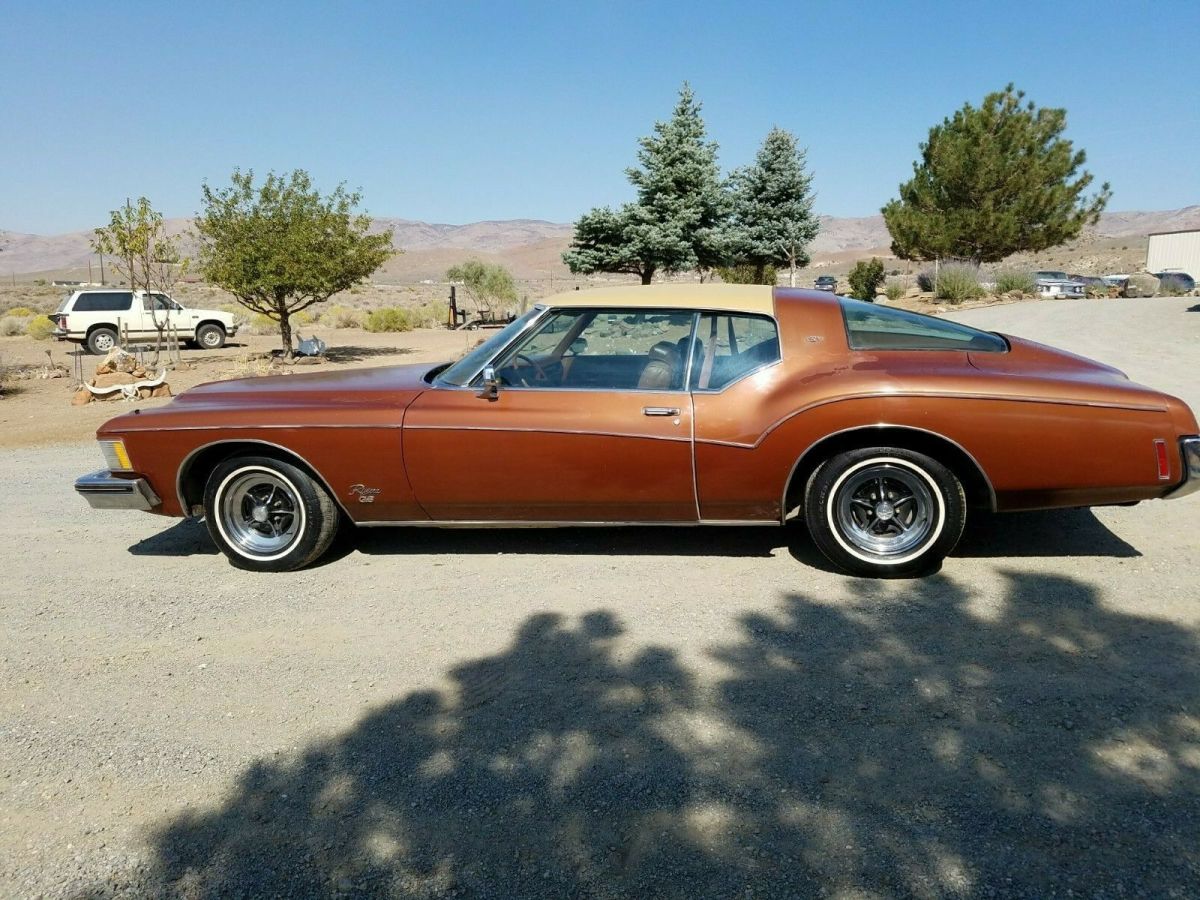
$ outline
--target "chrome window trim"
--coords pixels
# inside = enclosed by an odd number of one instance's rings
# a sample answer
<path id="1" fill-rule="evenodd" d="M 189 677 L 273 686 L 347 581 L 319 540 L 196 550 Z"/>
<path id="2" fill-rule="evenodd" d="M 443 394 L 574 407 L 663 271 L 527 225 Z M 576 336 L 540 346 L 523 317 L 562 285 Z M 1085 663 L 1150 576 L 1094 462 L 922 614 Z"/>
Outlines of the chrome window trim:
<path id="1" fill-rule="evenodd" d="M 665 394 L 700 394 L 718 396 L 748 378 L 765 370 L 780 365 L 784 362 L 783 344 L 778 319 L 775 315 L 764 313 L 747 313 L 733 310 L 703 309 L 693 311 L 693 321 L 683 388 L 676 390 L 650 390 L 635 388 L 550 387 L 503 386 L 502 391 L 602 393 Z M 772 323 L 779 343 L 779 354 L 777 359 L 762 364 L 744 373 L 719 389 L 689 389 L 700 317 L 708 314 L 762 318 Z M 475 382 L 487 366 L 492 366 L 520 341 L 524 339 L 527 333 L 551 313 L 575 311 L 601 311 L 608 310 L 628 312 L 663 311 L 687 312 L 678 307 L 664 306 L 630 307 L 556 307 L 534 304 L 534 309 L 541 307 L 542 312 L 531 320 L 512 340 L 478 368 L 465 385 L 451 385 L 436 377 L 429 383 L 431 388 L 441 390 L 478 391 L 479 387 Z"/>

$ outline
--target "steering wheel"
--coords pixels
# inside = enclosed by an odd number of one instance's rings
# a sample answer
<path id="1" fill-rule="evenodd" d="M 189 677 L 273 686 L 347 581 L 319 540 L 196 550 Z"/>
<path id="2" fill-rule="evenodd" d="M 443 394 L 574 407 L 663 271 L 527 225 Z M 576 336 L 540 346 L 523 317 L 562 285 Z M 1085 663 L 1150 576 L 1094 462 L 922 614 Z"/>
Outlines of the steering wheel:
<path id="1" fill-rule="evenodd" d="M 523 361 L 534 370 L 533 381 L 544 383 L 548 381 L 548 377 L 545 370 L 537 360 L 530 356 L 521 352 L 517 352 L 513 358 Z M 522 375 L 520 379 L 523 385 L 531 387 L 529 379 Z"/>

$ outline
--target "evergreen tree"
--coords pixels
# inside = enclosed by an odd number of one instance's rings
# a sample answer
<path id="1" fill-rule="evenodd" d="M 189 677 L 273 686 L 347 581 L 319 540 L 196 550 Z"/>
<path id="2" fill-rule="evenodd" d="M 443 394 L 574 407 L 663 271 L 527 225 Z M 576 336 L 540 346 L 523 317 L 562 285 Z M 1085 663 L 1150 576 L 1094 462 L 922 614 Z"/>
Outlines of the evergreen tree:
<path id="1" fill-rule="evenodd" d="M 726 231 L 728 200 L 721 182 L 717 159 L 717 144 L 707 141 L 700 105 L 685 82 L 670 121 L 656 123 L 653 135 L 639 139 L 638 166 L 627 169 L 627 176 L 638 192 L 636 200 L 615 210 L 605 207 L 591 210 L 579 219 L 571 246 L 563 255 L 564 261 L 574 273 L 613 272 L 636 274 L 648 285 L 657 272 L 674 273 L 692 269 L 709 270 L 727 260 Z"/>
<path id="2" fill-rule="evenodd" d="M 898 197 L 882 209 L 897 257 L 919 260 L 950 258 L 967 260 L 976 265 L 999 260 L 1015 252 L 1044 250 L 1075 238 L 1084 226 L 1096 223 L 1111 194 L 1107 183 L 1092 197 L 1083 195 L 1094 177 L 1081 169 L 1087 156 L 1062 136 L 1066 126 L 1066 110 L 1036 107 L 1010 84 L 1002 91 L 989 94 L 978 109 L 968 104 L 930 130 L 912 179 L 900 186 Z"/>
<path id="3" fill-rule="evenodd" d="M 809 263 L 807 247 L 819 232 L 819 221 L 813 210 L 812 175 L 806 170 L 804 149 L 800 147 L 794 135 L 777 127 L 770 131 L 752 165 L 735 171 L 730 180 L 733 196 L 733 220 L 731 230 L 731 248 L 739 261 L 753 266 L 757 283 L 764 283 L 766 270 L 775 265 L 788 265 L 790 286 L 795 286 L 797 268 Z"/>

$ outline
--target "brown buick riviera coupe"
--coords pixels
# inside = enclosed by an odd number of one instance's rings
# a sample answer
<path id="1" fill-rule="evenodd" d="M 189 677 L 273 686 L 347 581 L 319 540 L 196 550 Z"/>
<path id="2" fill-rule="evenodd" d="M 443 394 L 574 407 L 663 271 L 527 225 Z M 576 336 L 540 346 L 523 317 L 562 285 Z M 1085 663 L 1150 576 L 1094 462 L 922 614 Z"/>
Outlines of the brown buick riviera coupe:
<path id="1" fill-rule="evenodd" d="M 1184 402 L 1135 383 L 1111 367 L 1025 340 L 820 292 L 766 287 L 669 285 L 575 292 L 547 299 L 456 362 L 214 382 L 187 391 L 165 406 L 121 415 L 98 430 L 108 468 L 77 480 L 75 488 L 97 508 L 134 508 L 171 516 L 203 516 L 213 539 L 235 565 L 254 570 L 289 570 L 312 563 L 329 547 L 341 520 L 359 525 L 508 526 L 600 524 L 779 525 L 799 514 L 822 553 L 847 572 L 869 575 L 921 574 L 955 548 L 970 509 L 1007 510 L 1118 504 L 1185 495 L 1200 488 L 1200 427 Z"/>

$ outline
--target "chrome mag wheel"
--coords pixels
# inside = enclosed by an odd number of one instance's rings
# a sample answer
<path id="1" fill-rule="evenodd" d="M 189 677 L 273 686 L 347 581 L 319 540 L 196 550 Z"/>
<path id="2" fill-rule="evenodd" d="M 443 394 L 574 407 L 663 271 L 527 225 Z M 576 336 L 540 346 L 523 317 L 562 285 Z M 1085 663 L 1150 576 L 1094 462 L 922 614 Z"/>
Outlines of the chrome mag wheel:
<path id="1" fill-rule="evenodd" d="M 898 462 L 876 461 L 852 470 L 844 476 L 831 499 L 831 517 L 837 530 L 846 541 L 862 552 L 883 559 L 901 557 L 925 543 L 938 525 L 940 512 L 930 485 L 922 475 Z"/>
<path id="2" fill-rule="evenodd" d="M 263 469 L 251 468 L 232 472 L 219 490 L 219 523 L 228 541 L 240 553 L 253 558 L 268 559 L 282 555 L 296 542 L 304 527 L 304 510 L 297 488 L 278 474 Z"/>

